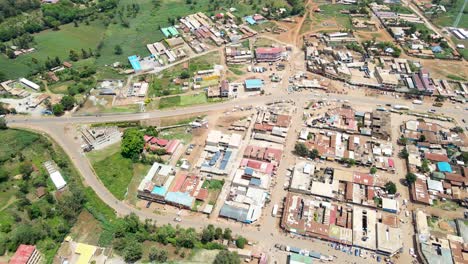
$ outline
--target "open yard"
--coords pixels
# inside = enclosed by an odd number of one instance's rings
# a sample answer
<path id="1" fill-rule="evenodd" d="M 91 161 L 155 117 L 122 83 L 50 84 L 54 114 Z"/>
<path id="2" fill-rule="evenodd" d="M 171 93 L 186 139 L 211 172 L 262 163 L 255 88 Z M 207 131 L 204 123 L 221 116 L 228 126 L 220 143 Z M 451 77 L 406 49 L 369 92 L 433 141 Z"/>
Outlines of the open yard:
<path id="1" fill-rule="evenodd" d="M 159 104 L 159 109 L 169 108 L 174 107 L 178 107 L 189 106 L 199 104 L 203 104 L 208 102 L 206 95 L 204 92 L 199 92 L 201 93 L 193 94 L 182 95 L 167 97 L 161 98 Z"/>
<path id="2" fill-rule="evenodd" d="M 312 20 L 313 21 L 312 28 L 316 31 L 321 31 L 343 29 L 351 29 L 352 27 L 350 18 L 348 14 L 343 14 L 339 11 L 348 10 L 355 7 L 351 6 L 353 5 L 331 4 L 319 5 L 321 12 L 319 13 L 314 13 Z"/>
<path id="3" fill-rule="evenodd" d="M 29 54 L 22 55 L 12 60 L 3 55 L 0 55 L 0 68 L 8 78 L 16 78 L 26 76 L 32 72 L 32 70 L 37 68 L 37 65 L 32 62 L 33 57 L 43 64 L 47 59 L 49 57 L 53 59 L 57 56 L 62 60 L 70 60 L 68 58 L 70 50 L 75 50 L 80 54 L 82 48 L 86 50 L 90 49 L 94 50 L 98 45 L 105 31 L 105 27 L 102 22 L 96 20 L 88 25 L 80 23 L 78 28 L 71 24 L 67 24 L 60 27 L 60 30 L 56 31 L 52 30 L 47 30 L 34 35 L 34 38 L 36 51 Z"/>
<path id="4" fill-rule="evenodd" d="M 187 68 L 184 68 L 184 64 L 179 64 L 166 70 L 162 71 L 160 75 L 156 76 L 148 76 L 151 78 L 151 82 L 149 92 L 149 97 L 156 97 L 179 94 L 185 92 L 182 89 L 182 83 L 185 82 L 191 83 L 191 79 L 197 71 L 203 70 L 212 69 L 215 64 L 220 64 L 221 59 L 219 51 L 213 51 L 203 56 L 197 57 L 187 62 Z M 180 79 L 182 74 L 187 74 L 188 78 L 184 79 Z M 174 82 L 175 79 L 179 79 L 179 83 Z"/>

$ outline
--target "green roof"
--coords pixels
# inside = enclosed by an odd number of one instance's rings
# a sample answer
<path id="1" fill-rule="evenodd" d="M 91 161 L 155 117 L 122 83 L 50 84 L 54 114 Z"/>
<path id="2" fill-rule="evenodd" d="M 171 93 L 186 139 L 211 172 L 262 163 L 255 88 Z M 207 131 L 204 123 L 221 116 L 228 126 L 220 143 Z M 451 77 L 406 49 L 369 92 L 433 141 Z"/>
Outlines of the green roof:
<path id="1" fill-rule="evenodd" d="M 313 262 L 313 258 L 308 256 L 300 255 L 301 254 L 292 253 L 290 256 L 289 264 L 312 264 Z"/>

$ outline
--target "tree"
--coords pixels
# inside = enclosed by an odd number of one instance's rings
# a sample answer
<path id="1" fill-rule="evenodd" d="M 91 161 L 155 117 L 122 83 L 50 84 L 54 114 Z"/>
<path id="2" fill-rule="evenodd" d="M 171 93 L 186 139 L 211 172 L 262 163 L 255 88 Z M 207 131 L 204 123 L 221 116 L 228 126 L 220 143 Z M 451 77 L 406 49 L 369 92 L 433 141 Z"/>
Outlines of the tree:
<path id="1" fill-rule="evenodd" d="M 125 130 L 125 131 L 123 135 L 121 147 L 121 155 L 127 158 L 137 159 L 142 151 L 144 147 L 144 141 L 143 136 L 144 136 L 142 132 L 136 128 L 132 128 Z"/>
<path id="2" fill-rule="evenodd" d="M 5 181 L 9 179 L 8 178 L 9 176 L 7 171 L 2 169 L 0 169 L 0 183 Z"/>
<path id="3" fill-rule="evenodd" d="M 409 155 L 408 150 L 406 150 L 406 147 L 402 149 L 398 155 L 399 156 L 401 157 L 399 158 L 406 159 L 410 156 Z"/>
<path id="4" fill-rule="evenodd" d="M 29 179 L 33 171 L 33 168 L 31 163 L 29 162 L 23 162 L 19 167 L 19 172 L 23 175 L 23 179 Z"/>
<path id="5" fill-rule="evenodd" d="M 397 190 L 395 183 L 394 183 L 391 181 L 390 181 L 385 184 L 385 189 L 388 194 L 395 194 Z"/>
<path id="6" fill-rule="evenodd" d="M 79 57 L 78 53 L 74 50 L 70 50 L 69 52 L 69 56 L 70 60 L 74 61 L 78 61 Z"/>
<path id="7" fill-rule="evenodd" d="M 231 229 L 227 228 L 224 230 L 223 238 L 229 240 L 233 239 L 232 238 L 232 233 Z"/>
<path id="8" fill-rule="evenodd" d="M 54 115 L 59 116 L 63 115 L 64 111 L 64 109 L 63 105 L 59 103 L 60 104 L 54 104 L 52 107 L 52 111 Z"/>
<path id="9" fill-rule="evenodd" d="M 240 264 L 240 259 L 237 253 L 238 252 L 231 252 L 224 250 L 222 251 L 221 251 L 217 254 L 213 264 Z"/>
<path id="10" fill-rule="evenodd" d="M 307 157 L 309 153 L 309 151 L 307 147 L 304 143 L 300 142 L 297 142 L 295 145 L 295 153 L 300 156 L 305 157 Z"/>
<path id="11" fill-rule="evenodd" d="M 407 173 L 405 177 L 405 178 L 409 185 L 411 185 L 415 182 L 417 178 L 415 174 L 411 173 Z"/>
<path id="12" fill-rule="evenodd" d="M 135 262 L 141 258 L 143 253 L 142 247 L 141 244 L 136 241 L 127 242 L 125 247 L 123 251 L 123 255 L 126 262 Z"/>
<path id="13" fill-rule="evenodd" d="M 115 45 L 114 50 L 114 54 L 119 55 L 121 55 L 123 52 L 122 47 L 119 45 Z"/>
<path id="14" fill-rule="evenodd" d="M 309 152 L 309 156 L 311 159 L 315 159 L 319 157 L 319 153 L 317 149 L 313 149 L 313 150 Z"/>
<path id="15" fill-rule="evenodd" d="M 150 249 L 149 256 L 149 260 L 153 262 L 163 263 L 167 261 L 168 257 L 168 253 L 167 251 L 163 249 L 159 249 L 155 247 L 153 247 Z"/>
<path id="16" fill-rule="evenodd" d="M 184 71 L 180 74 L 180 78 L 183 79 L 187 79 L 191 76 L 190 75 L 187 71 Z"/>
<path id="17" fill-rule="evenodd" d="M 246 243 L 247 243 L 247 241 L 244 237 L 240 236 L 236 239 L 236 245 L 237 247 L 242 249 L 244 248 Z"/>
<path id="18" fill-rule="evenodd" d="M 424 173 L 426 173 L 430 171 L 429 165 L 429 161 L 427 159 L 423 159 L 421 167 L 421 171 Z"/>
<path id="19" fill-rule="evenodd" d="M 207 242 L 211 242 L 215 237 L 215 231 L 214 226 L 210 224 L 205 228 L 204 228 L 202 232 L 201 239 L 202 243 L 206 244 Z"/>
<path id="20" fill-rule="evenodd" d="M 370 174 L 372 174 L 373 175 L 377 173 L 377 168 L 376 167 L 372 167 L 370 170 Z"/>
<path id="21" fill-rule="evenodd" d="M 75 101 L 74 97 L 70 95 L 65 95 L 61 100 L 60 102 L 65 110 L 70 110 L 74 107 Z"/>
<path id="22" fill-rule="evenodd" d="M 214 238 L 217 240 L 221 238 L 222 238 L 223 234 L 223 232 L 222 228 L 218 227 L 215 229 L 215 233 Z"/>
<path id="23" fill-rule="evenodd" d="M 4 130 L 8 128 L 7 125 L 7 123 L 4 117 L 1 117 L 0 120 L 0 130 Z"/>

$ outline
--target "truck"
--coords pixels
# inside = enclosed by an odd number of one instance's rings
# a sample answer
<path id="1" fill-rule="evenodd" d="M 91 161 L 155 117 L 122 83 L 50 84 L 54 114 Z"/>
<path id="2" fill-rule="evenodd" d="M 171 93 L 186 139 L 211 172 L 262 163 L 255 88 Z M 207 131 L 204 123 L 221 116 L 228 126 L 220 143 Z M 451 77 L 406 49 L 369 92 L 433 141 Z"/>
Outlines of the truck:
<path id="1" fill-rule="evenodd" d="M 404 105 L 394 105 L 393 108 L 397 110 L 409 110 L 409 107 Z"/>
<path id="2" fill-rule="evenodd" d="M 278 204 L 275 204 L 273 207 L 272 212 L 272 216 L 275 217 L 276 217 L 278 210 Z"/>
<path id="3" fill-rule="evenodd" d="M 412 102 L 413 104 L 422 105 L 423 102 L 420 100 L 413 100 Z"/>

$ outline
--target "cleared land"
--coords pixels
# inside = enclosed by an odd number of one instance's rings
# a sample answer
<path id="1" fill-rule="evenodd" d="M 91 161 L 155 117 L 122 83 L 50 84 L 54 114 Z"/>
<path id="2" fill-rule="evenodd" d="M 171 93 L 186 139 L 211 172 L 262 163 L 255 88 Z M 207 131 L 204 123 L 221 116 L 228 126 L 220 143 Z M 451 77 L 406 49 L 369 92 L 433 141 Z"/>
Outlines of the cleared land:
<path id="1" fill-rule="evenodd" d="M 182 95 L 167 97 L 161 98 L 159 104 L 159 108 L 161 109 L 175 107 L 189 106 L 199 104 L 203 104 L 208 102 L 208 98 L 207 98 L 205 93 L 201 92 L 202 93 L 194 94 Z"/>

